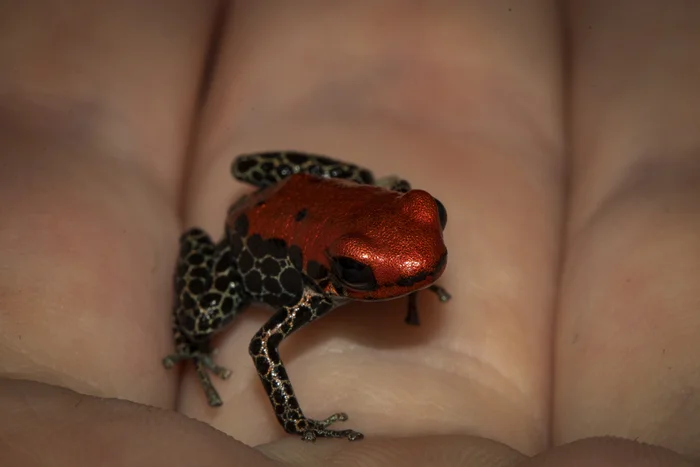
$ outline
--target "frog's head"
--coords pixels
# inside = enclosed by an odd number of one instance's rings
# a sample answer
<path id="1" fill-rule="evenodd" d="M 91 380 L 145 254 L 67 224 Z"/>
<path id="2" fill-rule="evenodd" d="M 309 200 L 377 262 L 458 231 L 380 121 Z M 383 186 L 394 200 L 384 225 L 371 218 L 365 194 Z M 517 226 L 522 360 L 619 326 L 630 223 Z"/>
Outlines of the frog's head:
<path id="1" fill-rule="evenodd" d="M 390 201 L 385 198 L 365 207 L 362 215 L 355 217 L 351 231 L 335 240 L 327 251 L 333 282 L 339 295 L 358 300 L 378 300 L 396 298 L 427 287 L 435 282 L 444 271 L 447 259 L 447 251 L 443 239 L 443 233 L 447 220 L 447 213 L 442 203 L 424 190 L 413 190 L 397 196 L 393 195 Z"/>

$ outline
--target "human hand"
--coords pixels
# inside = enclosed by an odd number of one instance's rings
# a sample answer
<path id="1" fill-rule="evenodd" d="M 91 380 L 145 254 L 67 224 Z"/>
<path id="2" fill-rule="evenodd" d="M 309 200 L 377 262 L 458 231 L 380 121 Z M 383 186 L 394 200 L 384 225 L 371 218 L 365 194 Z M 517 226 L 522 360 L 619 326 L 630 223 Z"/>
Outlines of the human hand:
<path id="1" fill-rule="evenodd" d="M 57 465 L 327 465 L 331 455 L 339 465 L 456 465 L 497 466 L 578 465 L 658 465 L 690 465 L 665 447 L 691 459 L 700 457 L 696 409 L 698 318 L 698 239 L 693 206 L 696 187 L 698 48 L 698 12 L 667 1 L 657 12 L 651 3 L 572 3 L 567 15 L 571 41 L 566 49 L 555 4 L 445 3 L 418 6 L 397 2 L 352 4 L 239 2 L 223 9 L 215 2 L 25 2 L 0 6 L 0 90 L 1 177 L 0 357 L 4 376 L 49 384 L 5 380 L 0 386 L 1 465 L 40 465 L 54 458 Z M 214 381 L 225 402 L 220 409 L 209 408 L 192 373 L 166 372 L 159 361 L 173 349 L 170 331 L 171 278 L 178 236 L 184 226 L 199 225 L 217 237 L 229 202 L 250 189 L 231 180 L 228 166 L 235 155 L 248 151 L 290 148 L 318 152 L 367 166 L 379 175 L 398 174 L 443 200 L 450 216 L 445 239 L 451 255 L 442 283 L 454 296 L 445 306 L 426 293 L 420 299 L 423 325 L 416 329 L 403 325 L 404 302 L 347 305 L 290 339 L 281 350 L 302 405 L 310 417 L 341 410 L 351 414 L 345 425 L 367 435 L 361 443 L 322 440 L 311 446 L 285 434 L 277 424 L 247 354 L 248 341 L 268 315 L 260 309 L 244 313 L 220 340 L 217 362 L 234 370 L 230 381 Z M 203 77 L 209 40 L 223 17 L 217 68 Z M 591 439 L 532 456 L 559 444 L 611 434 L 660 446 L 643 450 L 632 441 Z M 213 425 L 241 443 L 186 417 L 149 406 L 175 410 Z"/>

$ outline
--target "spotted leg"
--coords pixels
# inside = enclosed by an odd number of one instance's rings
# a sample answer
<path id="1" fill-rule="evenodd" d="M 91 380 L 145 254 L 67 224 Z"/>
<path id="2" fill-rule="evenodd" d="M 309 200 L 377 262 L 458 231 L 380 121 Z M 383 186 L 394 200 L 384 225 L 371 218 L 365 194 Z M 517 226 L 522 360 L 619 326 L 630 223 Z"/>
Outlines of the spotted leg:
<path id="1" fill-rule="evenodd" d="M 405 319 L 406 324 L 417 326 L 420 326 L 420 321 L 417 304 L 417 291 L 408 295 L 408 306 L 407 315 Z M 446 302 L 451 299 L 451 295 L 442 287 L 436 285 L 432 285 L 427 289 L 436 294 L 440 302 Z"/>
<path id="2" fill-rule="evenodd" d="M 278 420 L 287 433 L 300 435 L 304 441 L 315 441 L 317 437 L 346 438 L 351 441 L 362 439 L 362 434 L 352 430 L 332 430 L 327 428 L 336 421 L 346 421 L 349 417 L 344 413 L 336 413 L 323 420 L 308 419 L 303 413 L 295 395 L 289 378 L 278 351 L 279 344 L 288 336 L 309 323 L 319 318 L 332 309 L 333 303 L 319 292 L 307 286 L 299 303 L 293 306 L 284 307 L 277 311 L 265 325 L 258 331 L 250 342 L 249 351 Z"/>
<path id="3" fill-rule="evenodd" d="M 234 160 L 231 170 L 234 177 L 238 180 L 261 188 L 272 185 L 296 173 L 304 173 L 326 178 L 340 178 L 354 181 L 361 184 L 374 184 L 374 177 L 370 171 L 356 165 L 334 160 L 330 158 L 323 156 L 293 151 L 276 151 L 250 154 L 239 156 Z"/>
<path id="4" fill-rule="evenodd" d="M 248 300 L 241 287 L 240 279 L 233 268 L 227 244 L 215 245 L 206 233 L 199 229 L 191 229 L 180 238 L 180 250 L 175 277 L 176 300 L 173 315 L 173 330 L 176 352 L 163 359 L 163 365 L 167 368 L 173 368 L 178 362 L 189 360 L 193 361 L 210 406 L 220 406 L 222 402 L 210 379 L 208 371 L 223 379 L 227 379 L 231 374 L 229 370 L 214 364 L 212 357 L 211 339 L 218 331 L 222 330 L 241 309 L 247 305 Z"/>

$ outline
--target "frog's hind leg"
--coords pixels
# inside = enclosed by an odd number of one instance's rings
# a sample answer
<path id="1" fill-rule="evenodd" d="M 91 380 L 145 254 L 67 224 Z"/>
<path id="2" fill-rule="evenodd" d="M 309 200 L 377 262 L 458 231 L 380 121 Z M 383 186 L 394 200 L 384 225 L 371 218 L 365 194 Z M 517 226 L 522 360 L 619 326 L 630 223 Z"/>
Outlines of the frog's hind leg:
<path id="1" fill-rule="evenodd" d="M 294 174 L 303 173 L 325 178 L 337 178 L 350 180 L 362 184 L 374 184 L 374 177 L 370 171 L 356 165 L 335 160 L 325 156 L 293 151 L 275 151 L 241 155 L 234 160 L 231 170 L 234 177 L 238 180 L 261 188 L 272 185 Z"/>
<path id="2" fill-rule="evenodd" d="M 226 380 L 231 375 L 231 371 L 215 364 L 212 358 L 211 340 L 216 333 L 224 328 L 247 302 L 241 287 L 240 279 L 233 269 L 228 248 L 225 243 L 216 246 L 205 232 L 199 229 L 191 229 L 182 236 L 180 242 L 181 246 L 175 277 L 176 302 L 173 313 L 173 330 L 176 352 L 163 359 L 163 365 L 167 368 L 171 368 L 181 361 L 192 360 L 210 405 L 217 406 L 223 404 L 210 379 L 208 371 Z"/>
<path id="3" fill-rule="evenodd" d="M 253 337 L 249 346 L 249 352 L 280 424 L 288 433 L 300 435 L 304 441 L 315 441 L 317 437 L 336 438 L 346 438 L 351 441 L 363 439 L 362 434 L 353 430 L 333 430 L 328 427 L 335 422 L 348 420 L 348 416 L 341 411 L 321 420 L 314 420 L 305 416 L 294 393 L 293 387 L 280 356 L 278 348 L 283 340 L 309 323 L 322 317 L 334 307 L 334 303 L 313 286 L 308 284 L 298 304 L 281 307 Z"/>

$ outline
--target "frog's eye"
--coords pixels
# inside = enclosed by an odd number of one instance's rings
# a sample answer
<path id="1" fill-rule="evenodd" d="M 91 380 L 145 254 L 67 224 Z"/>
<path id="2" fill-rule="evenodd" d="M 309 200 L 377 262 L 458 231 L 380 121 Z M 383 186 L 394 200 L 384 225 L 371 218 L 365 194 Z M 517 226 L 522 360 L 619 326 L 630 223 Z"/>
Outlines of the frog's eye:
<path id="1" fill-rule="evenodd" d="M 332 263 L 332 267 L 335 274 L 342 283 L 351 289 L 367 291 L 376 289 L 377 283 L 372 268 L 349 257 L 341 256 L 333 258 Z"/>
<path id="2" fill-rule="evenodd" d="M 436 198 L 434 198 L 435 201 L 437 206 L 438 214 L 441 227 L 444 230 L 446 226 L 447 220 L 447 213 L 445 208 L 443 204 Z"/>

